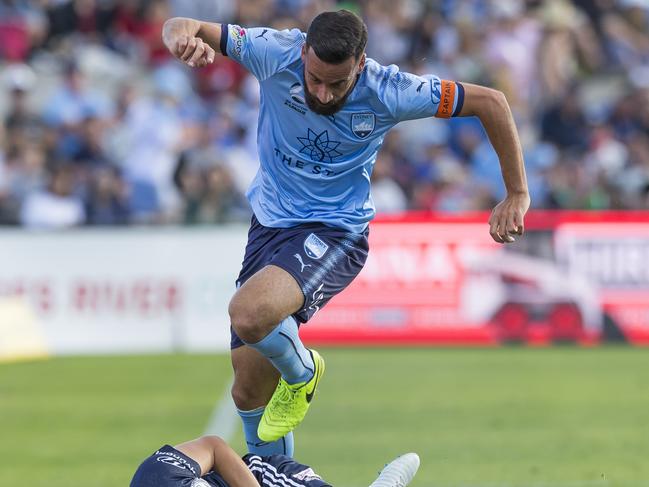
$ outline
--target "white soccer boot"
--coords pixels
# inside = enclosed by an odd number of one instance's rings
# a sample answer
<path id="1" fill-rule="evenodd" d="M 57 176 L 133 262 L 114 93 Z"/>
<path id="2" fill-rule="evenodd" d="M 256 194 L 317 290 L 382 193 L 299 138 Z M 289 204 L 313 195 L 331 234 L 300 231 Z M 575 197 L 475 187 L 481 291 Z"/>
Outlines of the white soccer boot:
<path id="1" fill-rule="evenodd" d="M 398 457 L 383 468 L 374 482 L 369 487 L 405 487 L 412 481 L 420 465 L 420 459 L 416 453 L 408 453 Z"/>

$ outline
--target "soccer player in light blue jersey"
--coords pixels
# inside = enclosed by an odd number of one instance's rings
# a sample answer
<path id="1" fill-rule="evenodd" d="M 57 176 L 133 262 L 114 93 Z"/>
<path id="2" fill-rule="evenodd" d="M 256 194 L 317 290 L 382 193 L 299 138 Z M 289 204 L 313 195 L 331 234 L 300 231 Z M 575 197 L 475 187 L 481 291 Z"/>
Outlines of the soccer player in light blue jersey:
<path id="1" fill-rule="evenodd" d="M 523 220 L 530 203 L 520 143 L 509 106 L 503 94 L 485 87 L 402 72 L 397 66 L 383 66 L 366 56 L 367 28 L 360 18 L 347 10 L 320 13 L 312 22 L 306 34 L 296 29 L 279 31 L 266 27 L 248 27 L 210 23 L 183 18 L 168 19 L 163 30 L 163 41 L 174 56 L 191 67 L 200 67 L 213 62 L 217 51 L 241 64 L 259 80 L 261 96 L 258 130 L 260 168 L 247 194 L 254 213 L 237 291 L 230 303 L 232 363 L 236 375 L 232 393 L 241 417 L 249 450 L 260 455 L 278 453 L 293 455 L 293 429 L 302 421 L 324 370 L 323 357 L 302 345 L 297 329 L 354 279 L 367 259 L 368 224 L 375 214 L 369 179 L 385 134 L 400 121 L 429 117 L 478 116 L 499 158 L 507 196 L 494 209 L 490 218 L 490 233 L 495 242 L 506 243 L 523 233 Z"/>

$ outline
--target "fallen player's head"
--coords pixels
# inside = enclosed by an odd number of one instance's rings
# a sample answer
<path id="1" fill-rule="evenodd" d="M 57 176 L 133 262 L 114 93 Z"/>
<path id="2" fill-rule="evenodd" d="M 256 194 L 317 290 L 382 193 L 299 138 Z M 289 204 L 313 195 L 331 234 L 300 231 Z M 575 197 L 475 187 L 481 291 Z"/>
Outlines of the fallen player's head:
<path id="1" fill-rule="evenodd" d="M 322 115 L 332 115 L 340 110 L 343 106 L 365 64 L 365 49 L 367 42 L 367 28 L 361 18 L 346 9 L 334 12 L 324 12 L 314 18 L 308 30 L 306 41 L 302 50 L 302 58 L 304 65 L 305 87 L 305 100 L 312 111 Z"/>

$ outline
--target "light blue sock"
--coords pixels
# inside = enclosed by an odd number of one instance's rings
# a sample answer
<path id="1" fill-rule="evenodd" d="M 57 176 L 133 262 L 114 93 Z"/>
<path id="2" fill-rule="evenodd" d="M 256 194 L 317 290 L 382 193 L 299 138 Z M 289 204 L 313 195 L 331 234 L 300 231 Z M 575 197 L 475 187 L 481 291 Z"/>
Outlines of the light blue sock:
<path id="1" fill-rule="evenodd" d="M 247 411 L 237 410 L 243 422 L 243 430 L 247 445 L 248 452 L 263 456 L 278 454 L 282 454 L 292 457 L 294 452 L 294 441 L 293 432 L 290 432 L 285 436 L 273 442 L 265 442 L 260 439 L 257 434 L 257 429 L 265 408 L 261 407 L 251 411 Z"/>
<path id="2" fill-rule="evenodd" d="M 293 384 L 310 380 L 314 374 L 314 364 L 311 354 L 301 341 L 298 334 L 298 325 L 293 317 L 289 316 L 285 319 L 265 337 L 259 343 L 245 343 L 255 349 L 268 358 L 275 367 L 279 371 L 286 382 Z"/>

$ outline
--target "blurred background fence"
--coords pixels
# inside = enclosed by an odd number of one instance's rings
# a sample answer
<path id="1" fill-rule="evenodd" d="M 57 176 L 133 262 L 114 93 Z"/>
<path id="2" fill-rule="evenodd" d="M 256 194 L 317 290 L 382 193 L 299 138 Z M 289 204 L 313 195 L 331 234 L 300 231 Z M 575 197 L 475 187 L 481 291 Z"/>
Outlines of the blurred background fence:
<path id="1" fill-rule="evenodd" d="M 649 214 L 638 212 L 536 212 L 529 215 L 527 236 L 506 249 L 489 239 L 484 213 L 438 216 L 414 213 L 376 220 L 370 236 L 372 251 L 365 268 L 346 292 L 337 297 L 302 330 L 308 343 L 332 345 L 470 345 L 578 343 L 587 346 L 609 341 L 649 345 Z M 243 224 L 220 227 L 188 230 L 176 229 L 89 230 L 38 234 L 10 231 L 0 234 L 0 252 L 5 256 L 0 285 L 0 357 L 47 354 L 227 351 L 229 344 L 227 307 L 245 244 L 246 228 Z"/>

